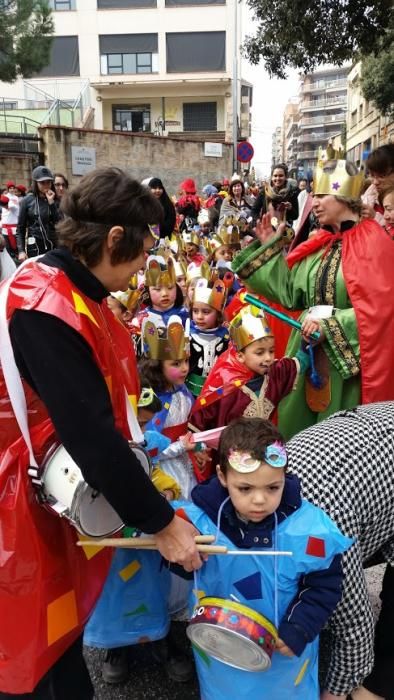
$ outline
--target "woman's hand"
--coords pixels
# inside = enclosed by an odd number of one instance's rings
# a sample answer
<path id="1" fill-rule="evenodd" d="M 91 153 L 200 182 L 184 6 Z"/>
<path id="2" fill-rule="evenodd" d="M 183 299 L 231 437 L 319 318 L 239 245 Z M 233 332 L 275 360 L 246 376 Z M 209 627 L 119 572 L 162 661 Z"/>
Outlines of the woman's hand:
<path id="1" fill-rule="evenodd" d="M 191 439 L 192 437 L 192 432 L 188 432 L 188 433 L 184 435 L 179 437 L 179 441 L 181 442 L 184 447 L 186 451 L 194 451 L 196 448 L 196 443 Z"/>
<path id="2" fill-rule="evenodd" d="M 191 571 L 199 569 L 206 557 L 201 557 L 195 542 L 195 538 L 199 533 L 197 529 L 190 523 L 175 515 L 172 521 L 165 528 L 154 535 L 158 549 L 163 557 L 171 563 L 177 563 L 184 567 L 186 571 Z"/>
<path id="3" fill-rule="evenodd" d="M 49 189 L 46 193 L 46 197 L 49 204 L 50 205 L 54 203 L 55 197 L 56 196 L 54 191 L 50 190 Z"/>
<path id="4" fill-rule="evenodd" d="M 367 204 L 363 204 L 362 207 L 361 214 L 361 218 L 364 219 L 375 219 L 376 215 L 376 213 L 372 205 Z"/>
<path id="5" fill-rule="evenodd" d="M 18 254 L 18 259 L 21 263 L 22 262 L 27 259 L 28 255 L 23 251 Z"/>
<path id="6" fill-rule="evenodd" d="M 302 335 L 305 342 L 309 343 L 316 344 L 322 343 L 325 339 L 325 334 L 320 320 L 306 317 L 303 322 L 301 328 Z M 311 335 L 315 332 L 319 332 L 320 336 L 318 340 L 311 338 Z"/>
<path id="7" fill-rule="evenodd" d="M 324 690 L 320 696 L 320 700 L 345 700 L 347 699 L 347 695 L 335 695 L 331 693 L 327 690 Z"/>
<path id="8" fill-rule="evenodd" d="M 256 222 L 256 226 L 255 230 L 256 236 L 260 241 L 263 244 L 267 243 L 269 240 L 280 233 L 283 234 L 285 227 L 283 224 L 279 225 L 275 232 L 273 228 L 271 222 L 271 215 L 267 213 L 263 215 L 261 219 Z"/>
<path id="9" fill-rule="evenodd" d="M 276 643 L 275 650 L 281 654 L 288 657 L 294 657 L 294 653 L 284 642 L 284 641 L 279 638 L 278 639 Z"/>

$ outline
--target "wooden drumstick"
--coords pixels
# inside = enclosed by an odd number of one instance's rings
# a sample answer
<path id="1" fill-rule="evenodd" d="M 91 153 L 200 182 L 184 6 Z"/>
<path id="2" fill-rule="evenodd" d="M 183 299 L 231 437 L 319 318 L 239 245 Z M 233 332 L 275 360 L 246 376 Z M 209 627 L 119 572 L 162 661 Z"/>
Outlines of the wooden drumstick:
<path id="1" fill-rule="evenodd" d="M 217 554 L 227 554 L 235 556 L 292 556 L 294 552 L 288 551 L 262 550 L 229 550 L 225 545 L 209 544 L 210 542 L 214 542 L 215 538 L 213 535 L 200 535 L 195 537 L 198 552 L 214 555 Z M 78 546 L 112 547 L 119 548 L 149 550 L 157 550 L 157 544 L 153 537 L 140 538 L 106 538 L 98 540 L 82 540 L 77 542 Z"/>

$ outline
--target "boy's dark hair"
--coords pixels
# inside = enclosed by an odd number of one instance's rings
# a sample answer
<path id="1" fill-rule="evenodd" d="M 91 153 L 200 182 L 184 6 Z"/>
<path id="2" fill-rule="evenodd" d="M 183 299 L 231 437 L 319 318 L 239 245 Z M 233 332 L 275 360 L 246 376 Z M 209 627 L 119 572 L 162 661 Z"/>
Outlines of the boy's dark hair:
<path id="1" fill-rule="evenodd" d="M 176 283 L 176 295 L 174 304 L 174 308 L 182 307 L 184 304 L 184 299 L 182 290 L 178 283 Z M 149 287 L 144 286 L 142 293 L 142 297 L 143 303 L 149 307 L 152 303 L 151 297 L 149 291 Z"/>
<path id="2" fill-rule="evenodd" d="M 108 167 L 95 170 L 83 177 L 77 186 L 63 195 L 61 209 L 65 215 L 65 219 L 58 226 L 59 245 L 67 247 L 75 257 L 82 259 L 89 268 L 97 264 L 102 260 L 104 242 L 110 229 L 117 225 L 124 229 L 124 234 L 112 251 L 111 258 L 112 264 L 135 259 L 142 253 L 144 240 L 150 233 L 149 224 L 161 224 L 163 216 L 163 210 L 161 204 L 150 191 L 119 168 Z"/>
<path id="3" fill-rule="evenodd" d="M 162 368 L 162 361 L 158 360 L 153 360 L 143 357 L 142 357 L 138 363 L 138 370 L 140 377 L 141 386 L 150 386 L 157 394 L 168 390 L 167 382 L 164 378 Z"/>
<path id="4" fill-rule="evenodd" d="M 228 456 L 230 449 L 238 450 L 248 452 L 255 459 L 264 461 L 267 446 L 277 441 L 284 443 L 284 439 L 278 429 L 270 421 L 255 417 L 242 417 L 232 420 L 229 424 L 223 431 L 220 437 L 219 446 L 219 462 L 221 470 L 225 475 L 230 467 L 228 460 Z"/>
<path id="5" fill-rule="evenodd" d="M 379 147 L 372 152 L 367 159 L 365 164 L 367 169 L 371 172 L 381 176 L 386 176 L 394 171 L 394 143 L 390 143 Z"/>

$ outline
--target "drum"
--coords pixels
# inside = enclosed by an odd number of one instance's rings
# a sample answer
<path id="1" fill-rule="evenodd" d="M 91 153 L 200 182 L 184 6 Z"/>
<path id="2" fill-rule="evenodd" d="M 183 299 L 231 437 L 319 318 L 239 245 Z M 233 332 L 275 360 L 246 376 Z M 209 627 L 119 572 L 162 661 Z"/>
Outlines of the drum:
<path id="1" fill-rule="evenodd" d="M 209 597 L 203 597 L 195 609 L 187 630 L 187 634 L 192 643 L 214 658 L 232 667 L 251 672 L 267 670 L 271 665 L 271 658 L 274 651 L 278 635 L 276 628 L 270 621 L 261 614 L 242 604 L 228 599 Z"/>
<path id="2" fill-rule="evenodd" d="M 55 513 L 68 519 L 80 533 L 89 537 L 106 537 L 119 531 L 124 525 L 120 517 L 104 497 L 104 496 L 88 485 L 84 479 L 80 469 L 62 445 L 52 448 L 46 456 L 37 479 L 33 479 L 39 490 L 41 500 L 45 506 Z M 132 450 L 147 474 L 151 475 L 151 465 L 148 455 L 139 445 L 129 443 Z"/>

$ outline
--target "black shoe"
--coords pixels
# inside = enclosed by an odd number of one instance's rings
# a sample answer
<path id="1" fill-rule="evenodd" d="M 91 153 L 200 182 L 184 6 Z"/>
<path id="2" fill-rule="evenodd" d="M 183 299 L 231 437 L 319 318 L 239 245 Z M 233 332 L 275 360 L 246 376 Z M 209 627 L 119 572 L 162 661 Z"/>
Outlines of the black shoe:
<path id="1" fill-rule="evenodd" d="M 102 675 L 103 679 L 106 683 L 113 684 L 124 682 L 127 678 L 129 670 L 128 663 L 128 647 L 122 647 L 118 648 L 108 649 L 102 666 Z"/>
<path id="2" fill-rule="evenodd" d="M 170 657 L 167 661 L 164 666 L 167 675 L 170 680 L 180 683 L 185 683 L 191 680 L 194 674 L 194 667 L 192 659 L 188 656 L 179 654 L 179 655 Z"/>

